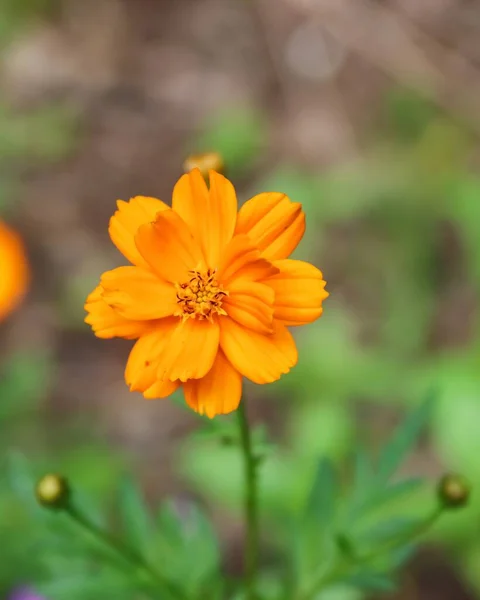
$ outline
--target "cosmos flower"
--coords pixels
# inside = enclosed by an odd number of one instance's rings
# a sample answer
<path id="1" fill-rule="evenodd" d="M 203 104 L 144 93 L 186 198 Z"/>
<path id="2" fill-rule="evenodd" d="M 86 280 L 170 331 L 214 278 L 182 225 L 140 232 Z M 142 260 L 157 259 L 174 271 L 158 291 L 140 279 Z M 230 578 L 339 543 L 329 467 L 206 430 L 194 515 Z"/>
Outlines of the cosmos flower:
<path id="1" fill-rule="evenodd" d="M 125 377 L 130 390 L 142 392 L 145 398 L 164 398 L 182 385 L 186 402 L 194 410 L 210 417 L 235 411 L 241 399 L 243 377 L 259 384 L 274 383 L 297 363 L 297 348 L 288 327 L 308 324 L 322 315 L 322 301 L 328 296 L 322 274 L 317 268 L 306 262 L 287 259 L 304 235 L 305 219 L 301 204 L 293 202 L 283 193 L 262 193 L 250 199 L 237 212 L 237 197 L 232 183 L 215 171 L 209 171 L 209 189 L 198 168 L 181 177 L 174 188 L 171 208 L 160 200 L 148 197 L 135 197 L 128 202 L 118 201 L 118 209 L 110 221 L 109 233 L 113 242 L 132 265 L 117 268 L 103 274 L 100 283 L 88 297 L 85 306 L 88 315 L 85 319 L 97 336 L 103 338 L 120 337 L 137 340 L 127 362 Z"/>
<path id="2" fill-rule="evenodd" d="M 4 223 L 0 220 L 0 321 L 7 317 L 19 304 L 25 295 L 29 283 L 30 271 L 23 243 L 19 235 Z"/>

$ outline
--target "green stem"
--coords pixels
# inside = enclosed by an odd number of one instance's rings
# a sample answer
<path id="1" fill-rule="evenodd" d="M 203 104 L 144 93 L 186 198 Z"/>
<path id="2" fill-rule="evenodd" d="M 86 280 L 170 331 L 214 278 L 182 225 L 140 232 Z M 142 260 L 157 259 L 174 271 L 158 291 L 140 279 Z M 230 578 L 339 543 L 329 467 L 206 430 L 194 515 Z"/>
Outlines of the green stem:
<path id="1" fill-rule="evenodd" d="M 247 596 L 247 600 L 255 600 L 256 596 L 256 581 L 258 568 L 259 546 L 258 507 L 257 480 L 257 460 L 253 453 L 250 428 L 247 416 L 245 399 L 242 399 L 237 413 L 240 427 L 241 446 L 244 458 L 245 486 L 245 500 L 244 504 L 246 528 L 245 561 L 245 575 Z"/>
<path id="2" fill-rule="evenodd" d="M 120 556 L 134 567 L 143 571 L 148 574 L 151 580 L 164 588 L 172 595 L 175 600 L 179 600 L 185 596 L 176 586 L 162 577 L 147 561 L 138 551 L 125 545 L 119 540 L 98 526 L 71 504 L 68 504 L 64 510 L 75 522 L 91 533 L 105 544 L 116 552 Z"/>

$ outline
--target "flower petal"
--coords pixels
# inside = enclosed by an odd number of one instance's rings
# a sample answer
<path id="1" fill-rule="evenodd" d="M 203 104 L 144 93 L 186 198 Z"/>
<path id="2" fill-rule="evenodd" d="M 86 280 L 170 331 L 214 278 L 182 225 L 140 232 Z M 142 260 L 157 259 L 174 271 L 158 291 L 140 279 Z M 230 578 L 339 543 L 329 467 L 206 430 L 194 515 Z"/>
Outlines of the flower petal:
<path id="1" fill-rule="evenodd" d="M 185 223 L 177 213 L 170 209 L 157 214 L 155 223 L 146 224 L 140 227 L 135 237 L 135 243 L 141 255 L 159 277 L 171 282 L 182 282 L 188 279 L 188 271 L 198 268 L 203 264 L 201 251 Z"/>
<path id="2" fill-rule="evenodd" d="M 199 169 L 195 168 L 189 173 L 182 176 L 176 185 L 173 192 L 172 208 L 180 215 L 189 228 L 201 248 L 207 267 L 216 269 L 225 247 L 232 237 L 235 227 L 237 212 L 237 202 L 235 190 L 231 182 L 221 175 L 213 170 L 209 170 L 210 191 L 207 187 Z"/>
<path id="3" fill-rule="evenodd" d="M 185 321 L 180 321 L 169 340 L 168 346 L 163 350 L 159 360 L 159 366 L 156 377 L 160 380 L 179 380 L 183 382 L 189 379 L 196 379 L 205 376 L 211 368 L 218 351 L 220 333 L 218 321 L 211 322 L 194 318 L 190 318 Z"/>
<path id="4" fill-rule="evenodd" d="M 255 245 L 261 250 L 262 256 L 270 260 L 280 259 L 288 257 L 302 239 L 305 229 L 305 217 L 300 203 L 293 203 L 284 193 L 261 193 L 247 201 L 241 208 L 238 214 L 235 234 L 247 234 Z"/>
<path id="5" fill-rule="evenodd" d="M 140 226 L 145 224 L 154 220 L 157 213 L 170 208 L 162 201 L 155 198 L 141 196 L 137 196 L 126 202 L 121 200 L 117 201 L 118 210 L 114 214 L 110 220 L 109 229 L 109 233 L 113 242 L 121 253 L 132 263 L 139 266 L 146 266 L 146 262 L 137 250 L 134 240 L 135 235 Z"/>
<path id="6" fill-rule="evenodd" d="M 125 266 L 114 269 L 103 274 L 101 280 L 101 285 L 104 291 L 103 296 L 106 303 L 113 308 L 122 316 L 129 319 L 140 320 L 158 319 L 172 315 L 178 307 L 175 287 L 170 283 L 157 277 L 153 272 L 134 266 Z"/>
<path id="7" fill-rule="evenodd" d="M 155 328 L 148 333 L 140 337 L 131 350 L 127 363 L 125 371 L 125 380 L 131 391 L 139 391 L 144 392 L 156 383 L 158 379 L 156 375 L 159 365 L 159 357 L 168 345 L 174 331 L 178 324 L 178 318 L 167 318 L 159 320 L 155 325 Z"/>
<path id="8" fill-rule="evenodd" d="M 321 316 L 323 311 L 322 304 L 323 300 L 329 296 L 328 292 L 324 289 L 326 284 L 321 271 L 309 263 L 297 260 L 286 259 L 274 261 L 274 265 L 279 268 L 279 273 L 264 281 L 275 291 L 275 317 L 288 326 L 301 325 L 312 322 Z"/>
<path id="9" fill-rule="evenodd" d="M 270 335 L 263 335 L 246 329 L 228 317 L 220 317 L 220 345 L 227 358 L 240 373 L 255 383 L 261 384 L 270 383 L 279 379 L 281 375 L 286 373 L 296 364 L 298 357 L 295 342 L 286 327 L 282 323 L 274 322 L 274 333 Z"/>
<path id="10" fill-rule="evenodd" d="M 239 235 L 234 237 L 225 249 L 217 273 L 217 278 L 227 288 L 232 280 L 245 277 L 251 281 L 257 281 L 268 277 L 278 272 L 276 268 L 265 258 L 261 258 L 260 251 L 254 247 L 250 238 L 246 235 Z"/>
<path id="11" fill-rule="evenodd" d="M 107 338 L 119 337 L 129 339 L 135 339 L 150 331 L 152 327 L 152 322 L 131 320 L 125 318 L 118 314 L 114 309 L 107 305 L 102 296 L 103 290 L 102 286 L 97 286 L 87 298 L 84 308 L 89 313 L 84 321 L 89 324 L 97 337 L 106 339 Z"/>
<path id="12" fill-rule="evenodd" d="M 229 295 L 223 299 L 222 306 L 230 317 L 240 324 L 254 331 L 264 334 L 269 334 L 273 333 L 273 325 L 274 305 L 275 295 L 273 289 L 267 285 L 243 278 L 232 281 L 228 289 Z"/>
<path id="13" fill-rule="evenodd" d="M 179 387 L 180 383 L 179 381 L 172 381 L 167 380 L 163 381 L 157 381 L 142 394 L 147 399 L 158 399 L 165 398 L 171 395 Z"/>
<path id="14" fill-rule="evenodd" d="M 0 222 L 0 319 L 3 319 L 16 308 L 23 299 L 27 291 L 31 276 L 30 269 L 22 240 L 19 234 L 4 223 Z"/>
<path id="15" fill-rule="evenodd" d="M 186 403 L 196 412 L 203 415 L 204 414 L 211 418 L 219 414 L 227 414 L 237 409 L 241 399 L 242 387 L 242 376 L 231 364 L 227 359 L 223 352 L 219 351 L 211 369 L 204 378 L 185 381 L 183 387 Z"/>

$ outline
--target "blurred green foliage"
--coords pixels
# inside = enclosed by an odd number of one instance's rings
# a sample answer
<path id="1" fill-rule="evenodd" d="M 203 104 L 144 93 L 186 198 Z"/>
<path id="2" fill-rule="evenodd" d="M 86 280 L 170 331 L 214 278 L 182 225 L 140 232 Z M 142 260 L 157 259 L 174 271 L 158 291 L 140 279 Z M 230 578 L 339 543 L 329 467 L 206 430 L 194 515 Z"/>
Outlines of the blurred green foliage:
<path id="1" fill-rule="evenodd" d="M 50 14 L 59 4 L 58 0 L 0 0 L 0 48 L 8 43 L 23 29 L 29 26 L 31 19 L 41 17 Z"/>
<path id="2" fill-rule="evenodd" d="M 15 200 L 19 193 L 19 171 L 18 166 L 32 160 L 38 163 L 48 164 L 57 161 L 66 157 L 76 148 L 79 141 L 79 130 L 76 115 L 72 110 L 64 106 L 45 106 L 24 112 L 18 112 L 6 104 L 0 104 L 0 215 L 13 211 L 15 207 Z"/>
<path id="3" fill-rule="evenodd" d="M 82 461 L 83 445 L 74 439 L 64 453 L 52 452 L 44 448 L 40 459 L 29 439 L 30 459 L 10 445 L 1 452 L 5 458 L 0 465 L 0 506 L 2 510 L 2 559 L 13 567 L 0 575 L 0 590 L 5 593 L 26 581 L 51 600 L 92 600 L 101 594 L 126 600 L 134 595 L 137 599 L 188 600 L 244 598 L 241 580 L 222 576 L 220 546 L 210 521 L 197 505 L 165 502 L 154 510 L 146 502 L 136 482 L 122 474 L 120 464 L 91 438 L 85 447 L 89 461 Z M 272 496 L 262 495 L 264 522 L 272 533 L 268 543 L 285 555 L 276 569 L 272 567 L 260 576 L 259 599 L 270 600 L 332 598 L 340 591 L 355 599 L 357 592 L 390 591 L 396 590 L 395 573 L 411 555 L 417 537 L 425 531 L 442 511 L 430 485 L 430 508 L 412 504 L 413 511 L 400 504 L 424 482 L 416 479 L 392 479 L 404 462 L 430 418 L 433 404 L 431 397 L 403 423 L 382 450 L 375 464 L 365 452 L 358 450 L 352 472 L 346 476 L 330 458 L 318 454 L 306 462 L 293 454 L 287 480 L 278 481 L 276 487 L 268 471 L 268 458 L 279 455 L 279 450 L 270 444 L 263 426 L 253 431 L 253 453 L 260 462 L 260 479 L 265 493 L 275 487 L 278 498 L 287 497 L 289 488 L 301 488 L 297 503 L 288 505 L 274 500 Z M 241 501 L 243 481 L 234 417 L 205 423 L 195 437 L 196 455 L 201 445 L 217 446 L 212 456 L 227 452 L 228 471 L 235 481 L 234 503 Z M 38 474 L 46 467 L 69 474 L 71 494 L 52 509 L 38 505 L 34 492 Z M 221 481 L 226 472 L 211 464 L 208 479 L 210 491 L 228 504 Z M 13 405 L 0 423 L 2 429 L 15 423 Z M 46 383 L 48 367 L 46 362 L 43 369 L 37 369 L 37 384 Z M 13 361 L 7 374 L 13 381 L 19 368 Z M 35 410 L 36 400 L 32 396 L 30 409 Z"/>
<path id="4" fill-rule="evenodd" d="M 265 140 L 268 129 L 266 121 L 261 113 L 243 108 L 239 108 L 221 112 L 209 120 L 189 145 L 187 154 L 193 154 L 212 151 L 218 152 L 223 158 L 228 171 L 226 175 L 230 177 L 240 175 L 253 165 L 260 153 L 265 147 Z"/>

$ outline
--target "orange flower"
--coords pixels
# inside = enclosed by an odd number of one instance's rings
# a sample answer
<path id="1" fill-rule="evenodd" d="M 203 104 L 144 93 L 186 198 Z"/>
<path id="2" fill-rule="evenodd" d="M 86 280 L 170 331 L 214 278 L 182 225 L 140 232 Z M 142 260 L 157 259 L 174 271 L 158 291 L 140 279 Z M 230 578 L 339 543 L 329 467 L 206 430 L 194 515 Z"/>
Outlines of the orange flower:
<path id="1" fill-rule="evenodd" d="M 22 241 L 19 235 L 4 223 L 0 221 L 0 320 L 2 320 L 18 306 L 25 294 L 28 286 L 30 274 L 28 263 Z"/>
<path id="2" fill-rule="evenodd" d="M 237 201 L 234 187 L 226 178 L 214 171 L 209 171 L 210 189 L 197 168 L 180 178 L 173 191 L 172 209 L 156 198 L 136 197 L 127 202 L 117 201 L 118 209 L 110 221 L 109 233 L 113 242 L 133 266 L 123 266 L 103 274 L 99 285 L 87 298 L 85 308 L 89 314 L 85 319 L 98 337 L 138 339 L 131 351 L 124 375 L 131 391 L 141 391 L 146 399 L 167 397 L 182 384 L 187 404 L 196 411 L 210 417 L 231 412 L 239 406 L 243 376 L 260 385 L 276 381 L 298 362 L 296 345 L 287 327 L 310 323 L 322 315 L 322 301 L 328 296 L 321 271 L 308 263 L 287 258 L 302 238 L 305 228 L 305 218 L 301 206 L 280 193 L 262 193 L 247 201 L 237 213 Z"/>

